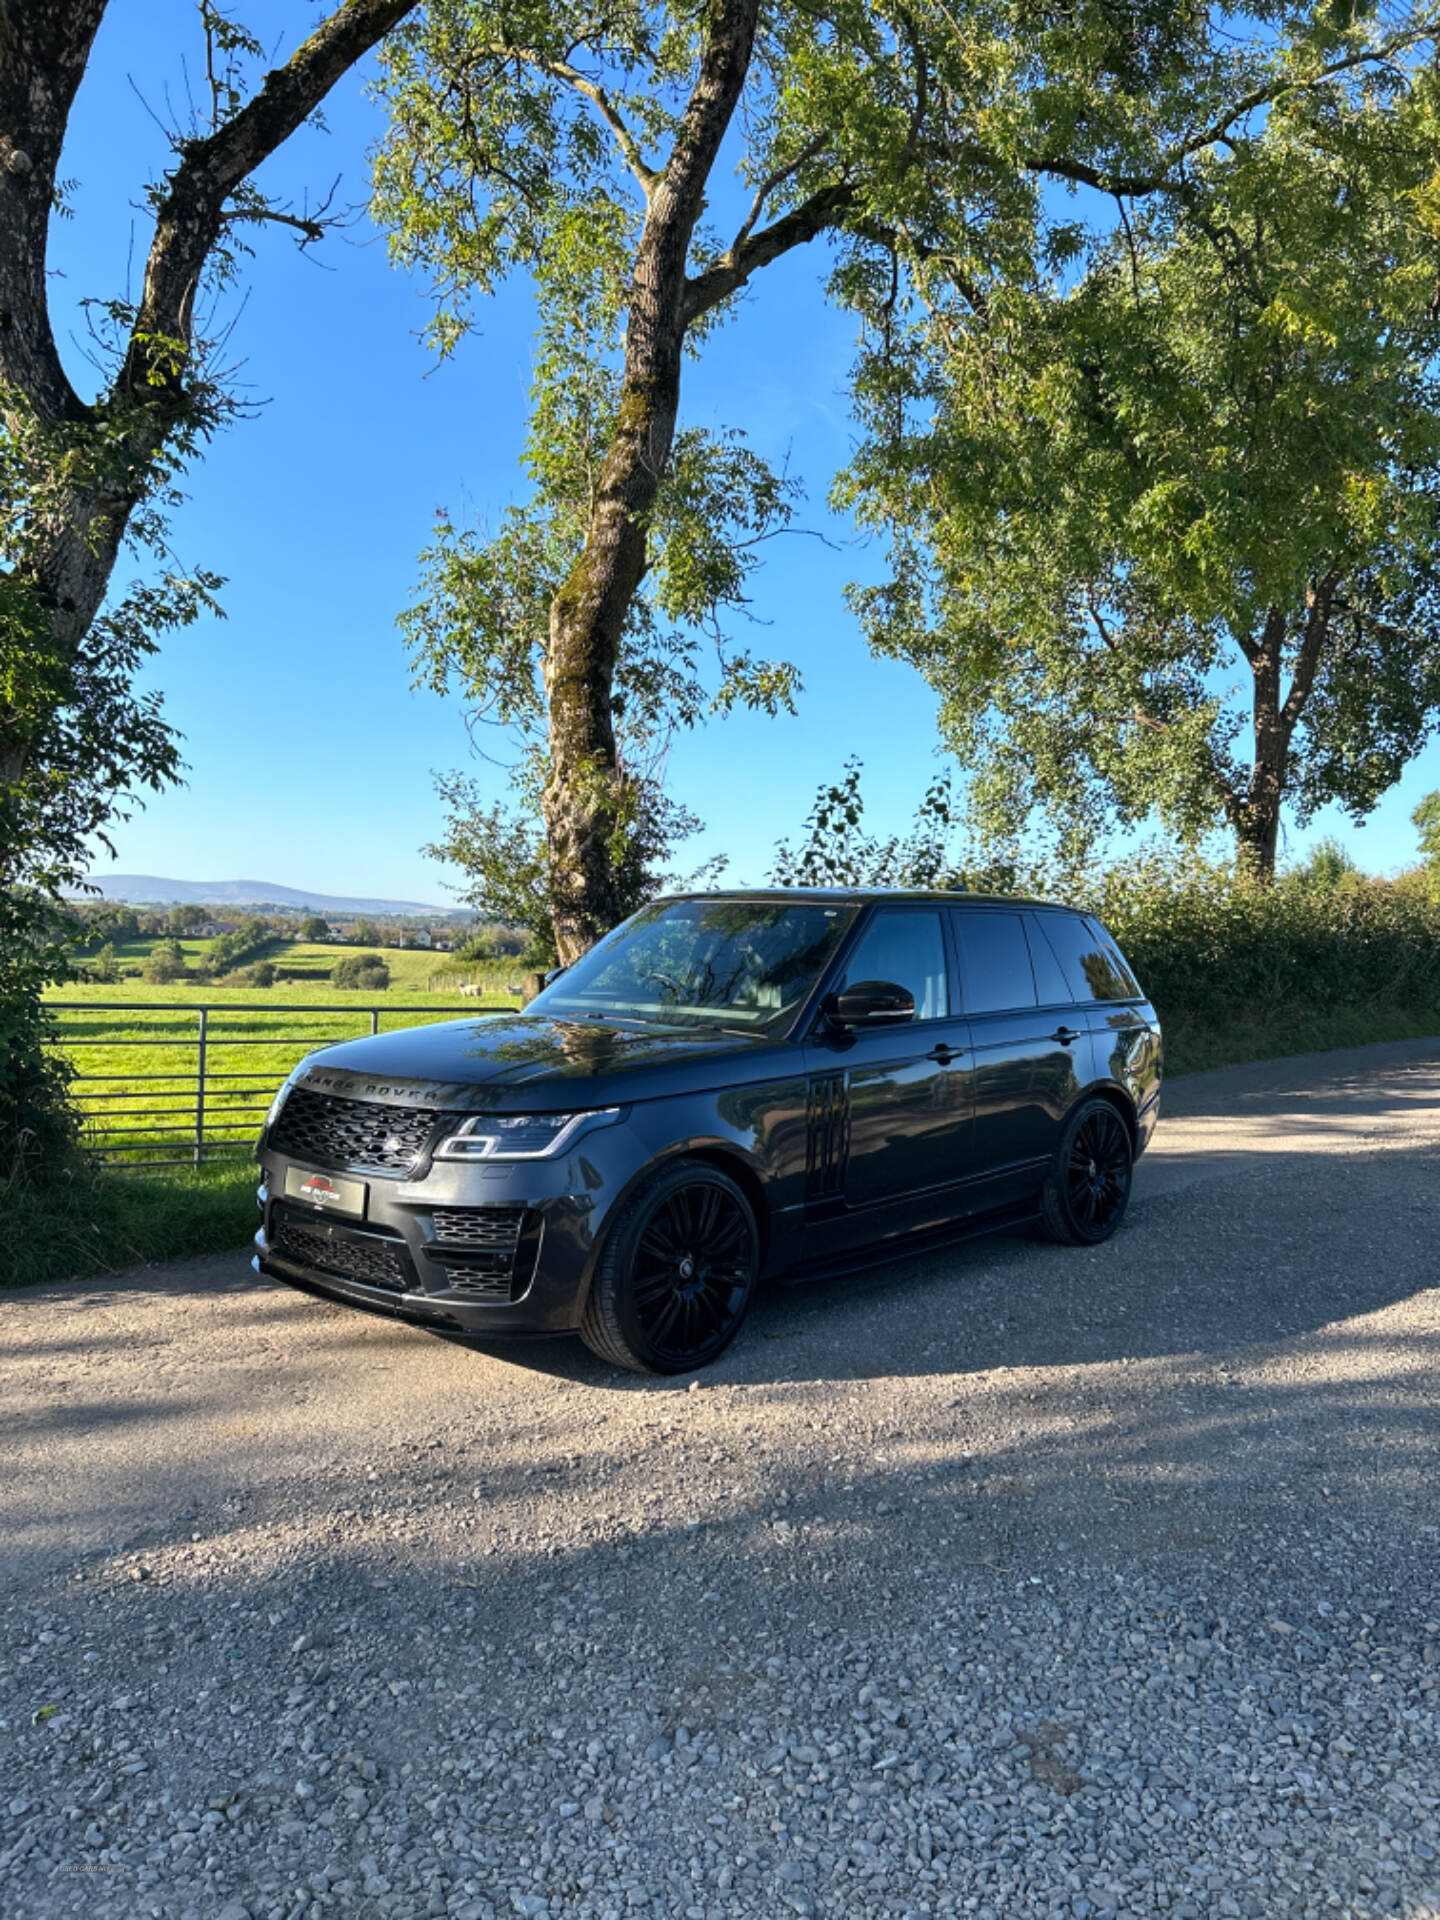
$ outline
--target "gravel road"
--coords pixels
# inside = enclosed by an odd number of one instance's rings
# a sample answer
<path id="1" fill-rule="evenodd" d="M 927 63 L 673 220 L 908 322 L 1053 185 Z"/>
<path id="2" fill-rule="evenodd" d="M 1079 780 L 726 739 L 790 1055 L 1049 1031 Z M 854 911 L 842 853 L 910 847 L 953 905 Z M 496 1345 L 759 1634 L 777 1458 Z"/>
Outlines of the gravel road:
<path id="1" fill-rule="evenodd" d="M 733 1352 L 697 1384 L 615 1376 L 571 1342 L 477 1351 L 260 1283 L 239 1255 L 0 1297 L 0 1911 L 8 1918 L 299 1920 L 301 1916 L 846 1916 L 1395 1915 L 1440 1920 L 1440 1289 L 1440 1040 L 1178 1082 L 1127 1227 L 1094 1253 L 998 1238 L 865 1276 L 768 1296 Z"/>

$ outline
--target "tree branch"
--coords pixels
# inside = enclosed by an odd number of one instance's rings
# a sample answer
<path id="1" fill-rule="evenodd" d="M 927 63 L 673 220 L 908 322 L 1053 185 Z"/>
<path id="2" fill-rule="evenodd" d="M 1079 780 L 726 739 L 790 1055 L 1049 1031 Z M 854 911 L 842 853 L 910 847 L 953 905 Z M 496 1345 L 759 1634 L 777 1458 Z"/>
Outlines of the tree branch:
<path id="1" fill-rule="evenodd" d="M 710 268 L 687 279 L 684 324 L 688 326 L 744 286 L 752 274 L 781 256 L 839 224 L 857 196 L 851 184 L 838 181 L 818 190 L 799 206 L 762 230 L 738 239 Z"/>
<path id="2" fill-rule="evenodd" d="M 48 304 L 47 249 L 55 187 L 68 120 L 107 0 L 5 0 L 0 6 L 0 277 L 0 386 L 6 418 L 17 425 L 21 415 L 44 424 L 85 421 L 90 411 L 70 383 L 56 348 Z"/>
<path id="3" fill-rule="evenodd" d="M 268 207 L 255 206 L 246 208 L 236 207 L 225 210 L 220 217 L 223 225 L 246 223 L 283 225 L 304 234 L 303 246 L 322 239 L 330 224 L 320 219 L 297 215 Z"/>
<path id="4" fill-rule="evenodd" d="M 257 93 L 213 134 L 180 145 L 180 158 L 158 209 L 141 301 L 115 391 L 152 396 L 179 381 L 173 358 L 176 344 L 187 351 L 192 337 L 194 302 L 205 264 L 222 226 L 230 194 L 296 131 L 349 69 L 413 8 L 417 0 L 345 0 L 282 66 L 269 72 Z"/>
<path id="5" fill-rule="evenodd" d="M 1282 77 L 1253 89 L 1233 103 L 1220 118 L 1164 151 L 1152 172 L 1120 175 L 1064 156 L 1033 156 L 1021 162 L 1027 171 L 1048 174 L 1096 189 L 1110 197 L 1142 197 L 1164 186 L 1177 167 L 1190 156 L 1224 140 L 1236 123 L 1261 107 L 1274 103 L 1285 94 L 1311 91 L 1343 73 L 1385 61 L 1436 37 L 1438 15 L 1427 15 L 1425 23 L 1395 34 L 1378 46 L 1356 52 L 1327 63 L 1307 78 Z"/>
<path id="6" fill-rule="evenodd" d="M 1287 744 L 1312 692 L 1328 630 L 1334 596 L 1341 578 L 1339 569 L 1332 569 L 1322 576 L 1308 596 L 1307 615 L 1290 688 L 1279 715 Z"/>
<path id="7" fill-rule="evenodd" d="M 660 173 L 645 161 L 639 147 L 626 122 L 606 90 L 566 62 L 546 60 L 516 48 L 517 57 L 529 60 L 554 76 L 563 80 L 592 102 L 614 136 L 628 167 L 641 186 L 648 201 Z"/>
<path id="8" fill-rule="evenodd" d="M 300 250 L 322 239 L 327 232 L 345 224 L 348 216 L 344 209 L 336 213 L 330 212 L 339 184 L 338 178 L 313 214 L 297 214 L 285 207 L 273 206 L 257 196 L 246 194 L 241 201 L 224 209 L 221 216 L 222 225 L 250 223 L 280 225 L 291 229 L 303 235 Z"/>
<path id="9" fill-rule="evenodd" d="M 826 135 L 820 134 L 814 137 L 791 162 L 773 172 L 762 181 L 756 192 L 747 216 L 737 233 L 729 251 L 732 255 L 749 240 L 765 202 L 773 192 L 810 160 L 816 157 L 825 145 Z"/>
<path id="10" fill-rule="evenodd" d="M 1111 633 L 1108 625 L 1096 604 L 1093 594 L 1087 590 L 1084 596 L 1085 607 L 1100 639 L 1106 648 L 1113 653 L 1118 651 L 1118 645 Z"/>

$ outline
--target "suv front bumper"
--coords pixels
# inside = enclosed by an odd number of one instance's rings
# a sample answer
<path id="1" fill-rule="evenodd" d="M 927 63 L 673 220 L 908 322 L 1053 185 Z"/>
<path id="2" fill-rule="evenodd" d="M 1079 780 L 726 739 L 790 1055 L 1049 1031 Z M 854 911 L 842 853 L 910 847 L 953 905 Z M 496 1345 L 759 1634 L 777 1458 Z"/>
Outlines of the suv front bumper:
<path id="1" fill-rule="evenodd" d="M 434 1162 L 421 1180 L 407 1181 L 360 1169 L 319 1168 L 260 1147 L 264 1180 L 257 1197 L 263 1214 L 252 1263 L 257 1271 L 316 1295 L 437 1330 L 479 1335 L 565 1333 L 579 1326 L 602 1228 L 616 1197 L 642 1168 L 647 1155 L 622 1127 L 589 1136 L 571 1154 L 553 1161 L 480 1165 Z M 366 1185 L 364 1216 L 333 1213 L 286 1194 L 286 1174 L 293 1169 Z"/>

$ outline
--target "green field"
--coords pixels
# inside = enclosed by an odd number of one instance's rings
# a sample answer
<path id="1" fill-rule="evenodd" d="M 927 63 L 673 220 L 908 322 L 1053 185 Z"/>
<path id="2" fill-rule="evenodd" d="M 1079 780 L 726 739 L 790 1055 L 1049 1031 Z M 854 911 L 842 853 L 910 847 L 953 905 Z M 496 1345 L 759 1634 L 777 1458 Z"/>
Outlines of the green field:
<path id="1" fill-rule="evenodd" d="M 423 995 L 432 976 L 457 976 L 486 986 L 486 997 L 507 1000 L 506 987 L 519 984 L 524 970 L 516 960 L 476 962 L 458 961 L 451 955 L 424 949 L 363 949 L 379 952 L 391 975 L 388 997 Z M 334 992 L 340 1002 L 355 993 L 330 988 L 329 972 L 342 957 L 363 950 L 343 945 L 277 942 L 268 955 L 281 977 L 274 988 L 232 987 L 213 981 L 208 983 L 174 982 L 163 988 L 164 996 L 242 993 L 280 995 L 299 988 L 322 990 L 308 997 L 323 998 Z M 132 978 L 108 987 L 101 985 L 55 989 L 52 997 L 72 997 L 80 993 L 101 997 L 162 997 L 162 990 L 156 985 Z M 160 937 L 147 937 L 114 945 L 118 966 L 142 966 L 156 948 L 168 942 Z M 178 941 L 187 966 L 192 967 L 210 958 L 214 941 L 183 937 Z"/>
<path id="2" fill-rule="evenodd" d="M 345 947 L 293 945 L 276 950 L 277 967 L 300 974 L 266 989 L 191 982 L 73 983 L 50 990 L 49 1001 L 63 1003 L 56 1012 L 60 1048 L 78 1073 L 74 1094 L 91 1121 L 90 1144 L 100 1144 L 93 1127 L 104 1114 L 113 1130 L 107 1150 L 143 1162 L 193 1155 L 197 1124 L 200 1008 L 207 1008 L 204 1134 L 207 1149 L 247 1150 L 272 1094 L 299 1059 L 315 1046 L 370 1033 L 374 1011 L 379 1030 L 514 1009 L 520 1000 L 506 989 L 517 980 L 513 962 L 493 962 L 453 969 L 485 984 L 480 998 L 425 990 L 429 976 L 444 969 L 450 957 L 416 950 L 385 952 L 393 983 L 386 992 L 335 989 L 327 976 Z M 146 940 L 116 951 L 120 962 L 141 961 L 157 942 Z M 202 956 L 209 942 L 181 941 L 189 965 Z"/>

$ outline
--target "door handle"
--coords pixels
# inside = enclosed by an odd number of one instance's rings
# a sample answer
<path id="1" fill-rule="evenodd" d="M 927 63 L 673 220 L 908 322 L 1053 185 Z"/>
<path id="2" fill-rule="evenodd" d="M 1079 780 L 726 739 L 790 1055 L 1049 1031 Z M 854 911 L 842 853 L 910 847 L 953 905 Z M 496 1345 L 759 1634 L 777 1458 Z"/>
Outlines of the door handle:
<path id="1" fill-rule="evenodd" d="M 949 1065 L 958 1055 L 958 1051 L 943 1043 L 938 1043 L 929 1053 L 926 1057 L 942 1065 Z"/>
<path id="2" fill-rule="evenodd" d="M 1079 1032 L 1062 1025 L 1051 1037 L 1062 1044 L 1068 1046 L 1082 1036 Z"/>

